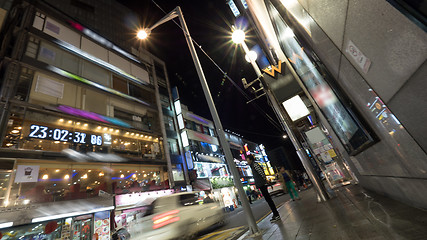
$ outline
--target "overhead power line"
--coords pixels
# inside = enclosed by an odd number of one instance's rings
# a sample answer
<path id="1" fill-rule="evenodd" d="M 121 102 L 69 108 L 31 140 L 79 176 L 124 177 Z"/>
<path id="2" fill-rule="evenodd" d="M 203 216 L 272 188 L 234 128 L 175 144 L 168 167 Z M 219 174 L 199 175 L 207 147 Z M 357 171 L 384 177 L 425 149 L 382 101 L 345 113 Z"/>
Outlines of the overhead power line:
<path id="1" fill-rule="evenodd" d="M 191 40 L 202 52 L 219 70 L 229 81 L 238 91 L 240 93 L 247 99 L 245 100 L 251 100 L 251 98 L 238 86 L 218 64 L 202 49 L 201 45 L 199 45 L 191 36 L 190 38 Z M 265 116 L 270 123 L 278 130 L 283 132 L 283 130 L 280 126 L 270 115 L 263 110 L 253 101 L 251 101 L 251 102 L 257 111 L 258 110 L 261 114 L 261 115 Z M 165 14 L 167 14 L 167 12 L 162 9 L 154 0 L 151 1 Z M 180 24 L 176 22 L 176 21 L 172 19 L 172 20 L 179 28 L 183 30 Z"/>

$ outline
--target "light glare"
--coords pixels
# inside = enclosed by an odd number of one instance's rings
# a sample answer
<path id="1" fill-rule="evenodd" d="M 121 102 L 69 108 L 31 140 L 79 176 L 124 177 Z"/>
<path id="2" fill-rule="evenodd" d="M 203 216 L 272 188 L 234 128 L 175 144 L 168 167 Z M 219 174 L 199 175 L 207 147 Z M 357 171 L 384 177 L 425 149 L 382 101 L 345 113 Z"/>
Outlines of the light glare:
<path id="1" fill-rule="evenodd" d="M 239 44 L 243 43 L 243 42 L 245 38 L 245 34 L 243 30 L 235 30 L 232 35 L 232 41 L 235 43 Z"/>
<path id="2" fill-rule="evenodd" d="M 139 39 L 146 39 L 148 36 L 148 32 L 144 29 L 142 29 L 138 31 L 137 36 Z"/>

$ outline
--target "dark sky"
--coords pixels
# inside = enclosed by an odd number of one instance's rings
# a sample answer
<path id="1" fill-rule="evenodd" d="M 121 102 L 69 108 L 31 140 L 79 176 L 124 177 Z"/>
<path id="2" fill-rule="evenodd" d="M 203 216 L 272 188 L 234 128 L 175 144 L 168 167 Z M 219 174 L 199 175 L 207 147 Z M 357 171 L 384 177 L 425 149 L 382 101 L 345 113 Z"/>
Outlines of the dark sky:
<path id="1" fill-rule="evenodd" d="M 267 103 L 265 96 L 251 103 L 245 104 L 255 96 L 248 91 L 244 90 L 241 81 L 243 77 L 250 81 L 255 79 L 256 75 L 250 64 L 244 60 L 243 50 L 235 46 L 231 41 L 231 26 L 236 21 L 224 0 L 217 1 L 151 0 L 136 1 L 122 0 L 120 2 L 137 13 L 141 25 L 149 27 L 155 23 L 177 6 L 181 7 L 187 26 L 192 37 L 215 62 L 244 92 L 249 98 L 245 97 L 224 75 L 204 53 L 195 46 L 219 115 L 224 128 L 240 134 L 252 141 L 266 145 L 268 150 L 283 145 L 286 141 L 282 138 L 283 133 L 273 112 Z M 208 119 L 212 119 L 182 30 L 170 20 L 152 31 L 149 39 L 142 43 L 143 47 L 166 62 L 169 79 L 172 86 L 177 86 L 180 93 L 181 102 L 189 107 L 191 111 Z M 250 31 L 247 35 L 247 42 L 250 48 L 251 40 L 255 39 Z M 277 127 L 272 124 L 265 115 L 270 115 Z M 179 18 L 174 19 L 179 24 Z"/>

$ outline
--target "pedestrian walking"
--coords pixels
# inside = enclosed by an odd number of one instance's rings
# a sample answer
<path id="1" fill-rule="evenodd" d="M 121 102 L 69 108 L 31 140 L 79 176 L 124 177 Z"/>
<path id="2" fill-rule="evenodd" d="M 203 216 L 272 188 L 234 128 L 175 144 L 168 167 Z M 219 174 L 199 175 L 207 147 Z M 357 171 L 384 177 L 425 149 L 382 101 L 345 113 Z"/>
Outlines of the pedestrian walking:
<path id="1" fill-rule="evenodd" d="M 270 221 L 272 222 L 280 220 L 280 216 L 274 203 L 267 189 L 267 183 L 268 183 L 264 172 L 262 168 L 259 164 L 255 162 L 255 158 L 252 154 L 247 156 L 247 161 L 249 165 L 251 168 L 255 182 L 256 187 L 259 189 L 264 197 L 270 208 L 272 210 L 273 216 Z"/>
<path id="2" fill-rule="evenodd" d="M 287 187 L 289 193 L 292 200 L 293 201 L 295 201 L 295 199 L 300 200 L 298 193 L 295 189 L 295 187 L 292 180 L 288 174 L 287 173 L 284 167 L 282 167 L 281 166 L 280 171 L 284 179 L 286 187 Z"/>
<path id="3" fill-rule="evenodd" d="M 252 204 L 252 199 L 251 195 L 252 195 L 250 190 L 249 187 L 246 191 L 246 194 L 248 198 L 250 204 Z"/>

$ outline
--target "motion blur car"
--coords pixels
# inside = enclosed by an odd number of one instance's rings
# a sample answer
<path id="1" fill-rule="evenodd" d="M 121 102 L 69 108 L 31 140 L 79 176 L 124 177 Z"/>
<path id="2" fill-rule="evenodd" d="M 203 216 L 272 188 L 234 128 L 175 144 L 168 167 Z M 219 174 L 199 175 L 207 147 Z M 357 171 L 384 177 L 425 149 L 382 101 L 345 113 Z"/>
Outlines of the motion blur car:
<path id="1" fill-rule="evenodd" d="M 157 198 L 150 206 L 145 217 L 141 218 L 135 227 L 139 229 L 136 234 L 132 234 L 131 239 L 148 239 L 146 240 L 160 239 L 164 240 L 169 239 L 192 239 L 198 232 L 206 229 L 216 224 L 220 225 L 224 223 L 225 219 L 224 211 L 220 204 L 209 197 L 203 198 L 196 192 L 186 192 L 169 195 Z"/>
<path id="2" fill-rule="evenodd" d="M 278 180 L 277 182 L 273 182 L 267 189 L 271 196 L 277 195 L 280 194 L 284 194 L 285 192 L 283 186 L 284 185 L 280 182 Z"/>

